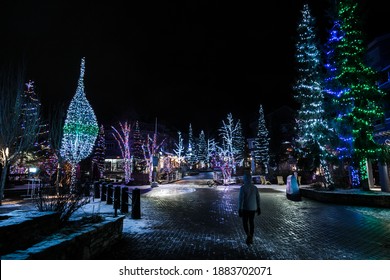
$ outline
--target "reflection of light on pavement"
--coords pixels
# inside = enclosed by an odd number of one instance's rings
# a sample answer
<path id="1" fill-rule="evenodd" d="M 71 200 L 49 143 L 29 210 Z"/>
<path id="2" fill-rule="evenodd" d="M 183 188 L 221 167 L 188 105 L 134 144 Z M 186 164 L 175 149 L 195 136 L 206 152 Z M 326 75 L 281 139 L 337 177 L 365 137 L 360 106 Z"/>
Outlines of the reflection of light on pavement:
<path id="1" fill-rule="evenodd" d="M 218 186 L 215 188 L 219 191 L 228 191 L 234 188 L 238 188 L 241 186 L 237 186 L 227 185 L 228 186 L 220 185 L 222 186 Z"/>
<path id="2" fill-rule="evenodd" d="M 194 192 L 195 190 L 195 188 L 191 187 L 170 187 L 168 188 L 155 188 L 151 191 L 146 194 L 148 196 L 154 197 L 158 197 L 171 196 L 184 194 Z"/>

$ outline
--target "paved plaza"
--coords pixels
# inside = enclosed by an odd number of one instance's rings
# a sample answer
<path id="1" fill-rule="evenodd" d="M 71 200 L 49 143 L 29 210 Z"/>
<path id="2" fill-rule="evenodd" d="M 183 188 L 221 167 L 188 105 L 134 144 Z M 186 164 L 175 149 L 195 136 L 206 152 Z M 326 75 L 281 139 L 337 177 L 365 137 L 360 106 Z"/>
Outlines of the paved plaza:
<path id="1" fill-rule="evenodd" d="M 130 212 L 125 216 L 124 223 L 123 238 L 117 245 L 95 259 L 110 260 L 167 260 L 171 259 L 190 260 L 252 260 L 256 259 L 269 260 L 390 260 L 390 209 L 350 206 L 323 203 L 303 198 L 302 201 L 295 202 L 286 199 L 284 186 L 268 185 L 259 185 L 263 213 L 255 219 L 255 229 L 254 244 L 248 246 L 245 242 L 245 236 L 240 219 L 237 214 L 238 186 L 226 186 L 209 187 L 196 181 L 181 181 L 174 184 L 161 185 L 141 193 L 141 219 L 133 219 Z M 93 206 L 94 211 L 113 213 L 112 205 L 106 205 L 96 199 L 89 207 Z"/>

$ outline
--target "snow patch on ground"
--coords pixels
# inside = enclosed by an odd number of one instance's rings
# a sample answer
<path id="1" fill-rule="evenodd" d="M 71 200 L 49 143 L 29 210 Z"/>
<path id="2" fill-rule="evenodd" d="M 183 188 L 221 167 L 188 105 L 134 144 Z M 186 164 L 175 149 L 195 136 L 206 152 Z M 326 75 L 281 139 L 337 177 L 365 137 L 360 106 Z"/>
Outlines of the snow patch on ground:
<path id="1" fill-rule="evenodd" d="M 135 219 L 125 218 L 123 222 L 123 232 L 126 233 L 135 233 L 140 234 L 149 233 L 153 231 L 153 221 L 145 219 Z"/>
<path id="2" fill-rule="evenodd" d="M 180 195 L 193 192 L 197 189 L 196 188 L 188 186 L 177 186 L 173 187 L 165 186 L 163 187 L 153 188 L 151 191 L 143 195 L 150 197 L 158 197 L 169 196 Z"/>

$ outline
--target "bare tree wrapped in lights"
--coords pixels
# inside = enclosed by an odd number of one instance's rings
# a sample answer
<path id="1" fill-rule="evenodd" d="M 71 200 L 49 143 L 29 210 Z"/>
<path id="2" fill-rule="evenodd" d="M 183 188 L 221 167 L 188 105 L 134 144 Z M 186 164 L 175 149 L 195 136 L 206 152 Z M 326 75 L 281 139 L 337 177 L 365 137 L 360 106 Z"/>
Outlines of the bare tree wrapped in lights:
<path id="1" fill-rule="evenodd" d="M 181 132 L 182 131 L 178 131 L 178 143 L 175 143 L 177 149 L 175 149 L 173 150 L 179 161 L 180 165 L 184 159 L 184 143 L 183 138 Z"/>
<path id="2" fill-rule="evenodd" d="M 63 129 L 63 136 L 61 150 L 62 157 L 71 164 L 72 168 L 71 173 L 71 187 L 74 187 L 76 176 L 76 167 L 80 161 L 84 159 L 90 155 L 93 149 L 98 133 L 99 128 L 95 114 L 86 97 L 84 86 L 85 58 L 82 58 L 81 63 L 80 75 L 76 92 L 69 106 Z"/>
<path id="3" fill-rule="evenodd" d="M 212 167 L 213 162 L 213 158 L 216 152 L 216 143 L 214 138 L 210 138 L 212 139 L 207 139 L 207 160 L 209 169 L 211 167 Z"/>
<path id="4" fill-rule="evenodd" d="M 223 178 L 223 184 L 225 185 L 229 183 L 231 179 L 233 171 L 234 163 L 235 165 L 234 157 L 225 143 L 224 142 L 222 146 L 216 146 L 216 153 L 214 154 L 213 161 L 214 166 L 220 168 Z"/>
<path id="5" fill-rule="evenodd" d="M 231 162 L 231 167 L 233 168 L 233 172 L 235 172 L 238 161 L 242 161 L 243 157 L 242 157 L 245 144 L 243 141 L 241 122 L 239 120 L 235 121 L 232 114 L 228 113 L 226 121 L 222 121 L 222 127 L 219 129 L 223 144 L 221 145 L 226 152 L 225 154 L 232 158 L 228 161 Z"/>
<path id="6" fill-rule="evenodd" d="M 239 120 L 235 121 L 231 113 L 229 113 L 227 117 L 227 122 L 223 121 L 223 126 L 219 129 L 221 138 L 221 144 L 216 146 L 216 150 L 213 159 L 213 165 L 220 168 L 222 173 L 223 179 L 224 184 L 228 184 L 231 180 L 232 174 L 235 172 L 237 163 L 242 157 L 243 152 L 242 150 L 244 146 L 242 143 L 242 133 L 241 124 Z"/>
<path id="7" fill-rule="evenodd" d="M 165 139 L 160 142 L 160 144 L 157 144 L 157 119 L 156 122 L 155 131 L 152 139 L 149 134 L 148 134 L 145 142 L 143 146 L 142 146 L 144 154 L 145 161 L 146 161 L 149 172 L 149 182 L 153 183 L 155 178 L 154 179 L 153 172 L 157 172 L 154 169 L 153 159 L 154 157 L 158 157 L 158 154 L 163 143 L 164 143 Z"/>
<path id="8" fill-rule="evenodd" d="M 3 195 L 8 171 L 10 166 L 16 162 L 21 154 L 32 148 L 36 140 L 40 128 L 39 124 L 40 118 L 39 106 L 27 107 L 30 109 L 28 114 L 25 109 L 24 106 L 26 100 L 23 100 L 23 78 L 21 72 L 16 73 L 16 78 L 14 78 L 7 72 L 1 72 L 0 75 L 0 161 L 2 169 L 0 184 L 0 206 L 2 203 Z M 39 102 L 35 104 L 40 104 Z"/>
<path id="9" fill-rule="evenodd" d="M 48 143 L 46 155 L 44 161 L 43 159 L 42 167 L 49 176 L 51 182 L 52 180 L 52 176 L 56 175 L 54 183 L 56 188 L 56 193 L 59 193 L 60 182 L 62 178 L 61 173 L 61 167 L 64 161 L 61 155 L 61 143 L 63 136 L 63 125 L 65 118 L 65 110 L 63 104 L 57 104 L 51 108 L 48 120 L 49 120 L 48 125 L 49 126 L 48 133 Z"/>
<path id="10" fill-rule="evenodd" d="M 123 123 L 119 122 L 119 127 L 120 125 L 121 132 L 119 132 L 116 128 L 112 126 L 114 133 L 112 133 L 113 136 L 117 142 L 120 148 L 122 156 L 124 161 L 125 179 L 125 183 L 127 184 L 129 183 L 131 179 L 132 169 L 132 161 L 130 147 L 130 139 L 131 127 L 130 125 L 127 121 L 122 124 Z"/>

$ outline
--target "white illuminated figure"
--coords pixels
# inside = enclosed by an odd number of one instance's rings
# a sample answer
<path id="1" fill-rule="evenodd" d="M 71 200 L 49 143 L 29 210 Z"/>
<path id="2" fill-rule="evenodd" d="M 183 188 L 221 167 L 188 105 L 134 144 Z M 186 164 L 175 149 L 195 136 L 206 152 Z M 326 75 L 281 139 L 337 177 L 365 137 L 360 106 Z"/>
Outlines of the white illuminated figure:
<path id="1" fill-rule="evenodd" d="M 286 193 L 286 197 L 291 200 L 295 201 L 299 201 L 301 200 L 301 196 L 297 178 L 298 176 L 297 172 L 294 172 L 294 174 L 287 177 Z"/>

